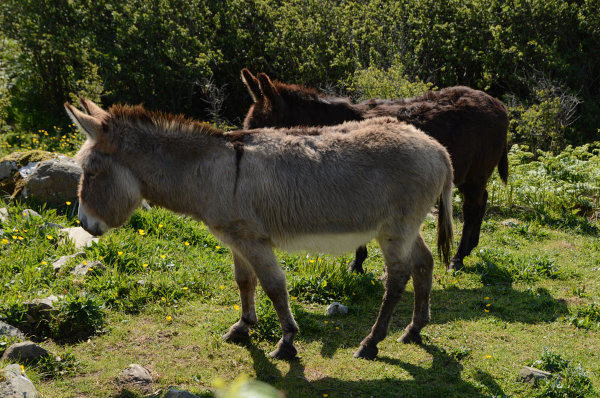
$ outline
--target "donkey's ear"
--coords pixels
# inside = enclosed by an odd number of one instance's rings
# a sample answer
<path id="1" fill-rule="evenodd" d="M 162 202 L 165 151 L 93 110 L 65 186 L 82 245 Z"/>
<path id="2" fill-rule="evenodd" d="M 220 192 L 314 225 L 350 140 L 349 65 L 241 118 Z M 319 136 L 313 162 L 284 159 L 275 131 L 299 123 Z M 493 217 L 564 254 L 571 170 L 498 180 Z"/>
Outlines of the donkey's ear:
<path id="1" fill-rule="evenodd" d="M 92 140 L 97 140 L 99 136 L 102 132 L 102 120 L 86 114 L 80 111 L 67 102 L 64 105 L 68 115 L 74 123 L 81 130 Z"/>
<path id="2" fill-rule="evenodd" d="M 260 88 L 264 96 L 268 99 L 274 102 L 279 96 L 277 91 L 270 79 L 265 73 L 259 73 L 257 76 L 259 82 Z"/>
<path id="3" fill-rule="evenodd" d="M 249 92 L 252 97 L 254 102 L 256 102 L 263 96 L 259 85 L 259 82 L 255 76 L 251 74 L 251 72 L 246 68 L 241 69 L 241 76 L 242 80 L 247 87 Z"/>
<path id="4" fill-rule="evenodd" d="M 93 102 L 82 97 L 79 98 L 80 103 L 89 115 L 95 118 L 102 120 L 108 118 L 109 114 L 99 106 Z"/>

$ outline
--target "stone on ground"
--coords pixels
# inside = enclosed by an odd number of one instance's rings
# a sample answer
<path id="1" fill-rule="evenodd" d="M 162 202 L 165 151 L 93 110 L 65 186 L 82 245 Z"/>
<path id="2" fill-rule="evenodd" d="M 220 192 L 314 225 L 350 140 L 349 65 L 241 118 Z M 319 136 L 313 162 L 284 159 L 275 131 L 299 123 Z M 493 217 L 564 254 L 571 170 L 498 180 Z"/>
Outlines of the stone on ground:
<path id="1" fill-rule="evenodd" d="M 153 381 L 150 372 L 145 368 L 138 364 L 131 364 L 119 374 L 117 380 L 119 385 L 122 389 L 138 391 L 145 394 L 151 393 Z"/>
<path id="2" fill-rule="evenodd" d="M 98 238 L 97 238 L 90 234 L 81 227 L 72 227 L 70 228 L 65 228 L 60 230 L 60 232 L 66 233 L 66 240 L 71 240 L 75 244 L 75 248 L 78 249 L 91 246 L 94 242 L 98 242 Z"/>
<path id="3" fill-rule="evenodd" d="M 11 325 L 4 322 L 0 321 L 0 337 L 12 337 L 22 339 L 25 337 L 23 333 L 17 328 Z"/>
<path id="4" fill-rule="evenodd" d="M 0 397 L 7 398 L 36 398 L 40 396 L 38 392 L 32 383 L 21 369 L 20 365 L 16 364 L 10 364 L 0 374 Z"/>
<path id="5" fill-rule="evenodd" d="M 16 343 L 7 348 L 3 355 L 1 359 L 3 360 L 17 362 L 21 363 L 36 362 L 42 358 L 51 355 L 48 351 L 36 344 L 30 341 L 26 341 L 21 343 Z"/>

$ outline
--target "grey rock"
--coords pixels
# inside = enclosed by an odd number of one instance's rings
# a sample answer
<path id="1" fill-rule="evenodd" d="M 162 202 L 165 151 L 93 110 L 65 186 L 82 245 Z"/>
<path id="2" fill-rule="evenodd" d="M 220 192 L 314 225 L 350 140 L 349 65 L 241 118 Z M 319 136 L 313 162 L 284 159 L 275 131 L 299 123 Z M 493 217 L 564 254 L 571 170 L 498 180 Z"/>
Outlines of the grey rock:
<path id="1" fill-rule="evenodd" d="M 34 343 L 30 341 L 26 341 L 21 343 L 16 343 L 10 346 L 4 353 L 1 359 L 9 361 L 17 361 L 20 363 L 35 362 L 42 358 L 51 355 L 48 351 Z"/>
<path id="2" fill-rule="evenodd" d="M 22 339 L 25 337 L 23 333 L 17 328 L 4 322 L 0 321 L 0 336 L 12 337 L 16 337 L 17 338 Z"/>
<path id="3" fill-rule="evenodd" d="M 135 390 L 147 394 L 152 392 L 152 387 L 153 381 L 150 372 L 145 368 L 137 364 L 131 364 L 126 369 L 119 373 L 117 380 L 121 388 Z"/>
<path id="4" fill-rule="evenodd" d="M 519 224 L 518 220 L 514 219 L 507 219 L 503 221 L 500 224 L 504 226 L 513 228 L 518 226 Z"/>
<path id="5" fill-rule="evenodd" d="M 142 200 L 141 207 L 142 209 L 147 211 L 151 211 L 152 209 L 151 205 L 145 200 Z"/>
<path id="6" fill-rule="evenodd" d="M 178 390 L 174 388 L 169 388 L 163 398 L 198 398 L 198 396 L 189 392 L 181 390 Z"/>
<path id="7" fill-rule="evenodd" d="M 80 166 L 72 159 L 67 157 L 62 156 L 57 159 L 46 160 L 39 163 L 27 178 L 20 194 L 21 199 L 26 201 L 33 200 L 44 203 L 48 203 L 52 207 L 63 206 L 67 200 L 73 203 L 77 200 L 77 192 L 79 180 L 82 173 Z"/>
<path id="8" fill-rule="evenodd" d="M 85 258 L 87 253 L 83 252 L 77 252 L 77 253 L 70 255 L 61 257 L 52 263 L 53 268 L 55 273 L 59 272 L 69 261 L 74 259 Z"/>
<path id="9" fill-rule="evenodd" d="M 84 276 L 91 272 L 102 272 L 107 268 L 99 261 L 92 261 L 88 262 L 82 263 L 76 266 L 71 273 L 75 275 Z"/>
<path id="10" fill-rule="evenodd" d="M 348 307 L 336 302 L 335 302 L 331 304 L 327 307 L 326 313 L 329 317 L 330 316 L 338 314 L 347 314 L 348 312 Z"/>
<path id="11" fill-rule="evenodd" d="M 29 380 L 18 364 L 11 364 L 4 369 L 0 375 L 0 397 L 7 398 L 36 398 L 40 396 L 38 392 L 30 380 Z"/>
<path id="12" fill-rule="evenodd" d="M 0 222 L 3 223 L 7 223 L 9 220 L 9 216 L 7 208 L 0 208 Z"/>
<path id="13" fill-rule="evenodd" d="M 70 228 L 64 228 L 59 231 L 65 233 L 66 233 L 66 240 L 71 240 L 75 244 L 75 248 L 78 249 L 91 246 L 95 242 L 99 242 L 98 238 L 97 238 L 90 234 L 81 227 L 72 227 Z"/>
<path id="14" fill-rule="evenodd" d="M 31 209 L 25 209 L 22 211 L 22 215 L 23 217 L 29 219 L 27 220 L 34 218 L 41 218 L 41 215 L 35 211 Z"/>
<path id="15" fill-rule="evenodd" d="M 45 298 L 36 299 L 32 300 L 29 304 L 31 306 L 35 306 L 41 310 L 50 310 L 54 308 L 54 305 L 59 299 L 60 298 L 54 295 L 51 295 Z"/>
<path id="16" fill-rule="evenodd" d="M 532 367 L 524 366 L 520 371 L 519 375 L 523 382 L 530 384 L 531 386 L 535 386 L 538 382 L 538 381 L 542 379 L 546 379 L 552 377 L 552 374 Z"/>
<path id="17" fill-rule="evenodd" d="M 7 179 L 5 178 L 10 178 L 18 171 L 18 167 L 15 161 L 3 161 L 1 162 L 0 163 L 0 180 Z"/>
<path id="18" fill-rule="evenodd" d="M 62 229 L 65 227 L 61 225 L 51 222 L 47 222 L 46 225 L 47 228 L 52 229 Z"/>
<path id="19" fill-rule="evenodd" d="M 24 304 L 27 306 L 27 311 L 25 315 L 25 318 L 29 324 L 34 325 L 38 324 L 41 320 L 50 321 L 52 317 L 52 313 L 54 310 L 54 304 L 60 299 L 56 296 L 52 295 L 46 298 L 35 299 Z"/>

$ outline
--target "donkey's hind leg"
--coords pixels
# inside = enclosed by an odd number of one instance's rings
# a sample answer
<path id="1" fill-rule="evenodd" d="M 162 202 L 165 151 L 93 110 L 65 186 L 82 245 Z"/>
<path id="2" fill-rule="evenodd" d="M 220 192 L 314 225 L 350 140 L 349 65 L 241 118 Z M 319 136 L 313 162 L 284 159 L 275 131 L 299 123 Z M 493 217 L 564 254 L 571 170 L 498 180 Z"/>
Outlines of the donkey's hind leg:
<path id="1" fill-rule="evenodd" d="M 411 259 L 412 244 L 407 244 L 400 239 L 378 239 L 385 259 L 385 263 L 387 271 L 386 288 L 378 317 L 369 334 L 361 343 L 360 348 L 355 352 L 354 356 L 358 358 L 370 359 L 374 359 L 378 352 L 377 344 L 384 339 L 387 334 L 390 320 L 394 309 L 401 297 L 407 282 L 411 275 L 412 268 Z"/>
<path id="2" fill-rule="evenodd" d="M 234 269 L 235 279 L 239 289 L 242 307 L 242 312 L 240 320 L 233 325 L 223 337 L 225 341 L 236 343 L 248 340 L 249 336 L 249 328 L 256 324 L 257 320 L 254 299 L 257 282 L 257 278 L 254 271 L 244 258 L 234 253 Z"/>
<path id="3" fill-rule="evenodd" d="M 349 265 L 348 272 L 354 272 L 360 274 L 364 274 L 364 270 L 362 266 L 367 257 L 368 253 L 366 245 L 364 245 L 356 249 L 355 257 L 353 261 Z"/>
<path id="4" fill-rule="evenodd" d="M 419 235 L 412 252 L 412 257 L 413 267 L 412 274 L 414 290 L 414 309 L 412 321 L 407 327 L 404 334 L 397 340 L 400 342 L 422 344 L 422 339 L 420 333 L 421 329 L 430 321 L 430 299 L 434 262 L 431 252 L 426 245 L 421 235 Z"/>
<path id="5" fill-rule="evenodd" d="M 293 317 L 290 309 L 285 275 L 276 259 L 270 244 L 261 241 L 242 245 L 243 249 L 239 252 L 251 267 L 258 278 L 263 289 L 272 302 L 277 313 L 282 329 L 283 335 L 279 342 L 276 350 L 270 353 L 270 356 L 279 359 L 291 359 L 295 357 L 297 353 L 294 343 L 294 339 L 298 331 L 297 325 Z"/>
<path id="6" fill-rule="evenodd" d="M 481 183 L 464 184 L 458 188 L 463 194 L 464 201 L 463 206 L 463 216 L 464 222 L 461 239 L 456 253 L 451 260 L 449 267 L 450 270 L 460 270 L 463 266 L 463 259 L 470 254 L 473 248 L 475 248 L 479 242 L 480 230 L 486 207 L 488 195 L 485 187 L 486 180 Z"/>

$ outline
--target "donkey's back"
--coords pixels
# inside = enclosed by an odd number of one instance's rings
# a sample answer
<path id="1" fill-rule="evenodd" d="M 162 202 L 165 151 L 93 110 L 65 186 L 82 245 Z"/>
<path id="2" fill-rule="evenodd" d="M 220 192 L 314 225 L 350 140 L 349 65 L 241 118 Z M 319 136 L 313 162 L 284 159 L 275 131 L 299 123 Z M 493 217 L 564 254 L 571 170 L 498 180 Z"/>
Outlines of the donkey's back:
<path id="1" fill-rule="evenodd" d="M 239 175 L 235 195 L 245 200 L 237 202 L 238 211 L 253 220 L 274 245 L 290 250 L 308 250 L 337 253 L 354 249 L 357 244 L 363 244 L 375 237 L 387 234 L 408 234 L 407 238 L 414 238 L 423 219 L 446 185 L 452 183 L 452 167 L 446 150 L 436 141 L 415 128 L 392 118 L 376 118 L 361 122 L 352 122 L 324 128 L 262 129 L 237 139 L 237 145 L 244 148 L 239 165 Z"/>

